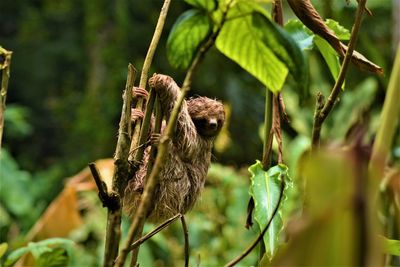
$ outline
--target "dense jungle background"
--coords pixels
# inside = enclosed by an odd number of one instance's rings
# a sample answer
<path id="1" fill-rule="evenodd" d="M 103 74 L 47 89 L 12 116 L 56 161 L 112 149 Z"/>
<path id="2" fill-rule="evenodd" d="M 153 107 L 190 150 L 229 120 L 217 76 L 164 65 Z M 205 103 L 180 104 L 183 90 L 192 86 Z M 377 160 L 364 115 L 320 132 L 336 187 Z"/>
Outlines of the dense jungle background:
<path id="1" fill-rule="evenodd" d="M 0 2 L 0 46 L 13 52 L 5 118 L 5 127 L 1 153 L 0 188 L 0 243 L 8 242 L 8 252 L 22 247 L 29 241 L 38 241 L 53 237 L 68 238 L 76 243 L 71 264 L 78 266 L 99 266 L 103 256 L 106 213 L 97 197 L 97 193 L 86 167 L 89 162 L 97 161 L 104 172 L 112 168 L 109 160 L 114 154 L 128 62 L 140 70 L 156 24 L 162 1 L 120 0 L 116 1 L 98 0 L 83 1 L 73 0 L 6 0 Z M 201 200 L 187 217 L 191 244 L 191 262 L 207 266 L 221 265 L 240 253 L 257 234 L 257 229 L 245 230 L 249 182 L 248 166 L 262 157 L 262 142 L 261 135 L 264 112 L 265 87 L 256 79 L 212 47 L 194 77 L 190 96 L 200 95 L 218 99 L 224 102 L 227 112 L 227 124 L 216 141 L 212 165 Z M 367 147 L 371 145 L 376 130 L 400 35 L 399 2 L 371 0 L 366 3 L 374 16 L 365 16 L 358 39 L 357 50 L 384 69 L 384 76 L 370 75 L 351 66 L 346 78 L 346 91 L 323 127 L 322 138 L 327 145 L 343 143 L 347 132 L 362 114 L 368 113 L 366 136 Z M 319 51 L 309 50 L 310 89 L 308 101 L 300 101 L 293 80 L 289 78 L 282 92 L 290 122 L 283 124 L 284 160 L 295 184 L 302 181 L 296 181 L 297 163 L 301 154 L 309 148 L 316 91 L 322 91 L 326 96 L 335 82 Z M 173 224 L 169 229 L 151 239 L 141 250 L 141 266 L 182 266 L 183 256 L 181 230 L 179 224 Z M 185 72 L 171 67 L 166 57 L 166 46 L 168 35 L 177 17 L 190 7 L 185 1 L 172 1 L 163 34 L 150 71 L 170 75 L 181 85 Z M 324 18 L 332 18 L 349 30 L 353 24 L 356 1 L 329 0 L 312 2 Z M 393 153 L 394 162 L 400 162 L 400 132 L 397 128 Z M 63 215 L 43 216 L 50 203 Z M 284 21 L 295 17 L 284 1 Z M 243 265 L 252 265 L 257 258 L 256 252 L 242 261 Z M 296 210 L 298 190 L 293 190 L 291 209 Z M 68 188 L 74 183 L 80 185 L 71 192 Z M 154 226 L 146 225 L 145 233 Z M 129 227 L 124 223 L 123 232 Z"/>

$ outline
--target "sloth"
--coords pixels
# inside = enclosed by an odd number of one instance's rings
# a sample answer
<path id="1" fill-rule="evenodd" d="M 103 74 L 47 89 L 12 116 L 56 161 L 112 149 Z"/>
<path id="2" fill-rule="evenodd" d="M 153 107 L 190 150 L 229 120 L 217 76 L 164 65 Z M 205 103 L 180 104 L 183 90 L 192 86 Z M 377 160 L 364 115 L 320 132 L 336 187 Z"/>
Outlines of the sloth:
<path id="1" fill-rule="evenodd" d="M 196 97 L 184 101 L 180 110 L 174 135 L 169 142 L 168 152 L 164 166 L 160 172 L 158 181 L 153 197 L 150 210 L 148 214 L 148 221 L 157 222 L 163 221 L 179 213 L 184 214 L 192 208 L 199 197 L 205 181 L 208 169 L 210 165 L 213 142 L 224 123 L 225 117 L 224 107 L 221 102 L 205 97 Z M 154 89 L 159 98 L 162 110 L 167 122 L 180 92 L 180 88 L 170 76 L 155 74 L 149 80 L 150 87 Z M 148 146 L 145 151 L 143 162 L 133 178 L 129 182 L 124 195 L 124 209 L 130 217 L 135 214 L 143 191 L 150 151 Z M 166 128 L 164 123 L 162 131 Z M 139 91 L 139 95 L 144 93 Z"/>

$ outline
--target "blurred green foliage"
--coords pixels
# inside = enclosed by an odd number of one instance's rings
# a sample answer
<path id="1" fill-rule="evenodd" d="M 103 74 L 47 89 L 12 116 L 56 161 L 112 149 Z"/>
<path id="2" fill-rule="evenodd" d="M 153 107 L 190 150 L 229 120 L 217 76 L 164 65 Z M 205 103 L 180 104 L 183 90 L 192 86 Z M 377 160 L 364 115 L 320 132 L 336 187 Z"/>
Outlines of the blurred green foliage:
<path id="1" fill-rule="evenodd" d="M 157 18 L 162 1 L 121 0 L 117 1 L 97 0 L 87 1 L 16 0 L 0 2 L 0 45 L 13 52 L 5 118 L 5 134 L 0 157 L 0 242 L 7 241 L 15 248 L 22 244 L 24 236 L 44 209 L 63 187 L 62 179 L 75 173 L 92 160 L 113 156 L 128 61 L 133 63 L 140 71 Z M 191 262 L 207 266 L 221 265 L 239 254 L 257 234 L 255 229 L 248 231 L 244 229 L 249 182 L 248 175 L 220 165 L 212 165 L 201 201 L 188 216 L 191 247 Z M 262 147 L 258 132 L 263 119 L 264 105 L 264 86 L 237 65 L 218 53 L 214 47 L 207 55 L 195 77 L 191 94 L 218 98 L 230 104 L 232 112 L 229 124 L 230 144 L 224 151 L 215 151 L 215 158 L 218 162 L 238 168 L 249 165 L 261 157 Z M 393 56 L 391 1 L 370 1 L 367 6 L 374 12 L 374 17 L 365 16 L 356 49 L 384 68 L 386 75 L 382 77 L 371 76 L 351 66 L 346 79 L 346 90 L 324 126 L 323 139 L 341 142 L 354 124 L 364 118 L 367 129 L 365 144 L 370 144 L 376 129 L 385 89 L 387 85 Z M 303 152 L 308 149 L 315 101 L 313 97 L 303 100 L 296 92 L 296 81 L 290 77 L 282 91 L 291 124 L 284 124 L 284 160 L 294 181 L 294 190 L 288 192 L 291 202 L 286 212 L 297 211 L 304 182 L 298 175 L 298 160 Z M 95 193 L 87 193 L 84 197 L 86 205 L 94 207 L 85 215 L 85 226 L 70 235 L 77 244 L 75 254 L 77 265 L 98 266 L 102 256 L 105 216 Z M 175 223 L 169 229 L 146 243 L 141 250 L 142 266 L 161 265 L 182 265 L 183 239 L 179 224 Z M 166 52 L 167 37 L 176 17 L 191 7 L 183 1 L 173 1 L 162 38 L 151 71 L 172 75 L 180 84 L 185 71 L 173 69 L 168 63 Z M 326 95 L 332 87 L 334 79 L 321 54 L 315 51 L 308 51 L 311 95 L 320 90 Z M 348 5 L 343 1 L 312 1 L 326 18 L 332 18 L 349 30 L 354 20 L 355 1 Z M 400 158 L 400 130 L 397 130 L 393 156 L 397 163 Z M 257 255 L 253 253 L 240 264 L 246 265 L 255 264 Z M 285 7 L 285 19 L 293 18 L 293 14 Z M 305 37 L 306 45 L 312 42 Z M 150 225 L 145 228 L 145 232 L 151 229 Z M 207 10 L 213 10 L 212 4 Z"/>

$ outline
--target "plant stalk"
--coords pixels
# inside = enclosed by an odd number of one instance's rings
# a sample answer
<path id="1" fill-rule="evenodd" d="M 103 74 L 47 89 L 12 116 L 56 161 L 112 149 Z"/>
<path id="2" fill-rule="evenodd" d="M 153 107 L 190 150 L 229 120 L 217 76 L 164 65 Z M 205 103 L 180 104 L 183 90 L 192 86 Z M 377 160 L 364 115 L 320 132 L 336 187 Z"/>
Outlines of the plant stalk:
<path id="1" fill-rule="evenodd" d="M 131 89 L 134 83 L 136 71 L 133 66 L 134 65 L 128 64 L 128 71 L 127 80 L 123 97 L 123 103 L 120 122 L 119 125 L 118 138 L 114 160 L 115 167 L 113 176 L 111 193 L 117 196 L 117 207 L 113 208 L 108 207 L 107 225 L 105 246 L 104 267 L 111 267 L 113 264 L 118 252 L 121 230 L 120 231 L 122 209 L 121 202 L 128 179 L 131 175 L 128 159 L 131 138 L 131 109 L 132 91 Z"/>
<path id="2" fill-rule="evenodd" d="M 0 91 L 0 149 L 2 144 L 2 139 L 4 127 L 4 115 L 6 108 L 6 99 L 10 74 L 10 67 L 11 63 L 12 53 L 11 51 L 8 51 L 0 46 L 0 55 L 4 57 L 4 61 L 0 63 L 0 70 L 2 70 L 1 88 Z"/>

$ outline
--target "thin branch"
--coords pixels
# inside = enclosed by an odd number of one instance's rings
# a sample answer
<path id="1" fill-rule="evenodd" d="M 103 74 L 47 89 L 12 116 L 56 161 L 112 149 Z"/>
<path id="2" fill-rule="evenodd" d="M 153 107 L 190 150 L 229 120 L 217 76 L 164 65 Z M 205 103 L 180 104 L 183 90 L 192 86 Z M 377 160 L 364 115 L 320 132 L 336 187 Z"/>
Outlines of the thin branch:
<path id="1" fill-rule="evenodd" d="M 134 219 L 129 230 L 127 238 L 124 246 L 121 250 L 116 262 L 115 267 L 122 267 L 128 254 L 130 245 L 139 232 L 139 227 L 145 219 L 147 214 L 156 185 L 158 182 L 158 176 L 163 166 L 168 151 L 168 144 L 174 132 L 176 123 L 180 109 L 187 93 L 189 91 L 194 71 L 202 60 L 205 54 L 213 45 L 225 20 L 227 9 L 223 16 L 222 22 L 220 26 L 199 49 L 191 65 L 188 70 L 179 96 L 172 111 L 165 131 L 161 138 L 155 163 L 144 189 L 144 191 Z"/>
<path id="2" fill-rule="evenodd" d="M 250 253 L 257 245 L 263 238 L 264 234 L 265 234 L 278 211 L 283 198 L 283 194 L 285 186 L 285 182 L 282 178 L 280 194 L 279 197 L 278 202 L 271 215 L 271 217 L 266 225 L 260 234 L 246 250 L 237 257 L 231 261 L 226 264 L 225 267 L 229 267 L 233 266 L 238 263 Z"/>
<path id="3" fill-rule="evenodd" d="M 133 250 L 138 247 L 146 241 L 161 231 L 168 226 L 177 219 L 179 218 L 183 218 L 183 215 L 181 214 L 176 214 L 176 215 L 168 219 L 154 229 L 154 230 L 147 234 L 142 237 L 133 243 L 129 248 L 131 250 Z"/>
<path id="4" fill-rule="evenodd" d="M 2 70 L 1 86 L 0 93 L 0 147 L 1 149 L 4 124 L 4 115 L 6 108 L 6 99 L 10 74 L 10 68 L 12 55 L 12 51 L 8 51 L 0 46 L 0 58 L 3 58 L 3 62 L 0 62 L 0 70 Z"/>
<path id="5" fill-rule="evenodd" d="M 118 199 L 113 198 L 109 196 L 107 188 L 107 186 L 101 176 L 94 162 L 90 163 L 89 162 L 89 167 L 99 192 L 98 194 L 101 201 L 103 205 L 103 207 L 107 207 L 109 209 L 114 210 L 118 209 L 118 205 L 119 203 Z"/>
<path id="6" fill-rule="evenodd" d="M 189 248 L 190 250 L 189 241 L 189 235 L 187 225 L 184 216 L 181 216 L 181 221 L 184 237 L 184 247 L 185 263 L 185 267 L 188 267 L 189 265 L 189 257 L 190 253 Z"/>
<path id="7" fill-rule="evenodd" d="M 121 222 L 121 216 L 122 212 L 121 207 L 121 202 L 128 179 L 130 176 L 130 168 L 128 160 L 129 148 L 130 148 L 131 124 L 131 109 L 132 89 L 135 79 L 136 71 L 133 65 L 129 64 L 126 84 L 123 96 L 123 103 L 119 125 L 118 138 L 114 160 L 115 167 L 112 182 L 112 189 L 108 197 L 116 198 L 117 207 L 114 209 L 109 208 L 108 211 L 106 235 L 105 247 L 104 264 L 105 267 L 111 267 L 118 253 L 119 244 L 121 232 L 120 228 Z"/>
<path id="8" fill-rule="evenodd" d="M 322 125 L 325 120 L 331 111 L 341 91 L 341 88 L 345 79 L 346 74 L 356 43 L 362 19 L 362 16 L 365 9 L 366 0 L 359 0 L 358 5 L 355 21 L 352 30 L 348 48 L 342 64 L 340 70 L 338 77 L 334 86 L 325 104 L 321 110 L 316 114 L 314 121 L 312 136 L 312 148 L 319 148 L 320 138 L 320 133 Z"/>
<path id="9" fill-rule="evenodd" d="M 171 0 L 165 0 L 161 9 L 153 37 L 149 46 L 144 62 L 141 74 L 139 86 L 141 88 L 146 88 L 147 81 L 149 69 L 150 67 L 157 47 L 163 30 Z M 142 124 L 140 119 L 138 119 L 135 124 L 132 140 L 131 146 L 131 150 L 132 150 L 139 145 L 139 141 L 141 128 L 141 124 Z M 139 99 L 136 105 L 136 109 L 143 109 L 143 99 Z M 150 123 L 150 119 L 146 119 L 146 116 L 144 121 L 148 124 Z M 128 160 L 132 161 L 134 157 L 132 155 Z M 147 125 L 143 127 L 148 127 Z"/>

